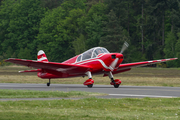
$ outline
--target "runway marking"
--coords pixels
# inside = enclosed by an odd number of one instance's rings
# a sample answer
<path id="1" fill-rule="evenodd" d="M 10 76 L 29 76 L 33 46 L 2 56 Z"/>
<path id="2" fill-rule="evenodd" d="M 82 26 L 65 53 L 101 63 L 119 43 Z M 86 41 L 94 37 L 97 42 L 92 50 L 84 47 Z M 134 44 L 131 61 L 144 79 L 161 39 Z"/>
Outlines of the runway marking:
<path id="1" fill-rule="evenodd" d="M 161 91 L 173 91 L 180 92 L 180 90 L 169 90 L 162 88 L 164 89 L 127 89 L 130 90 L 145 90 L 150 91 L 148 90 L 158 91 L 156 90 Z"/>
<path id="2" fill-rule="evenodd" d="M 127 94 L 108 94 L 111 96 L 123 96 L 136 97 L 148 97 L 161 98 L 178 98 L 175 96 L 164 96 L 150 95 L 141 95 Z"/>

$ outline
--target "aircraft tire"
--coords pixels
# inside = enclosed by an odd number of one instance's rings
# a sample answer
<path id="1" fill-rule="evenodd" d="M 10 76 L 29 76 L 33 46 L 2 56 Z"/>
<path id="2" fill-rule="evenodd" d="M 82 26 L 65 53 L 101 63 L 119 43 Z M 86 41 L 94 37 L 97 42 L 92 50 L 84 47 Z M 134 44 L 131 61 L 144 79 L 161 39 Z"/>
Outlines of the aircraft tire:
<path id="1" fill-rule="evenodd" d="M 118 88 L 119 86 L 119 84 L 115 84 L 114 87 L 114 88 Z"/>
<path id="2" fill-rule="evenodd" d="M 47 83 L 47 86 L 50 86 L 50 83 Z"/>
<path id="3" fill-rule="evenodd" d="M 93 84 L 91 84 L 86 86 L 89 88 L 92 88 L 93 86 Z"/>

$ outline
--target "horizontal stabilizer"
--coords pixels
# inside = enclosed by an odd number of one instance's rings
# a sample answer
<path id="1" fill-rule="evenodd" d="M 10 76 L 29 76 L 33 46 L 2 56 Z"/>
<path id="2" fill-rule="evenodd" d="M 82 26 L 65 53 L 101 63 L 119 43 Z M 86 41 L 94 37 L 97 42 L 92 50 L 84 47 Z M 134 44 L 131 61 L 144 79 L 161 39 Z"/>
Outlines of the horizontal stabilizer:
<path id="1" fill-rule="evenodd" d="M 34 69 L 36 70 L 29 70 L 19 71 L 19 73 L 32 72 L 41 72 L 43 70 L 39 69 Z"/>
<path id="2" fill-rule="evenodd" d="M 36 68 L 38 70 L 32 70 L 20 71 L 23 72 L 45 72 L 59 76 L 63 76 L 62 75 L 66 76 L 66 77 L 71 75 L 72 76 L 81 76 L 85 75 L 86 72 L 92 70 L 92 67 L 91 66 L 81 65 L 62 63 L 51 62 L 39 61 L 29 60 L 13 58 L 10 58 L 4 61 L 9 62 L 25 66 Z M 44 71 L 39 71 L 42 70 Z"/>

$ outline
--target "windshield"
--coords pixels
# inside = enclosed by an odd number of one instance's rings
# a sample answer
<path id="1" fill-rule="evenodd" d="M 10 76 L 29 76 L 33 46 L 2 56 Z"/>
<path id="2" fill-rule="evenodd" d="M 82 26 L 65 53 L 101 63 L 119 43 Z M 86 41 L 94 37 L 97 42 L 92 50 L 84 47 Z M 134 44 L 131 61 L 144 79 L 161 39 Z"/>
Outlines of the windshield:
<path id="1" fill-rule="evenodd" d="M 104 53 L 108 53 L 110 52 L 106 49 L 101 47 L 95 47 L 97 48 L 93 48 L 89 50 L 88 50 L 80 55 L 77 59 L 77 63 L 78 62 L 88 59 L 94 58 L 98 56 L 100 54 Z"/>
<path id="2" fill-rule="evenodd" d="M 99 47 L 100 48 L 97 48 L 94 50 L 92 58 L 95 58 L 96 57 L 100 54 L 105 53 L 109 53 L 109 51 L 107 49 Z"/>

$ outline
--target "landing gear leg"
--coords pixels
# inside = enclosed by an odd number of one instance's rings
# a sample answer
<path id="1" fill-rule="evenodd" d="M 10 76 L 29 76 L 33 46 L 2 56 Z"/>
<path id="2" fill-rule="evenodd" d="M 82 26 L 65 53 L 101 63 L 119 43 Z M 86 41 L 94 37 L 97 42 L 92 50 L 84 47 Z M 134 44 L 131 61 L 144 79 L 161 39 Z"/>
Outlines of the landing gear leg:
<path id="1" fill-rule="evenodd" d="M 112 72 L 109 72 L 108 75 L 111 80 L 112 83 L 114 83 L 114 86 L 116 84 L 114 80 Z"/>
<path id="2" fill-rule="evenodd" d="M 82 84 L 87 85 L 88 88 L 92 88 L 93 86 L 94 80 L 92 80 L 92 76 L 90 71 L 86 72 L 86 74 L 87 74 L 89 79 L 84 82 L 84 83 Z"/>
<path id="3" fill-rule="evenodd" d="M 114 88 L 118 88 L 121 83 L 121 81 L 116 79 L 115 81 L 112 74 L 112 72 L 109 72 L 108 75 L 111 80 L 111 83 L 109 84 L 114 85 Z M 117 83 L 116 84 L 116 82 L 117 82 Z"/>
<path id="4" fill-rule="evenodd" d="M 49 83 L 48 81 L 47 86 L 50 86 L 50 77 L 49 79 Z"/>

